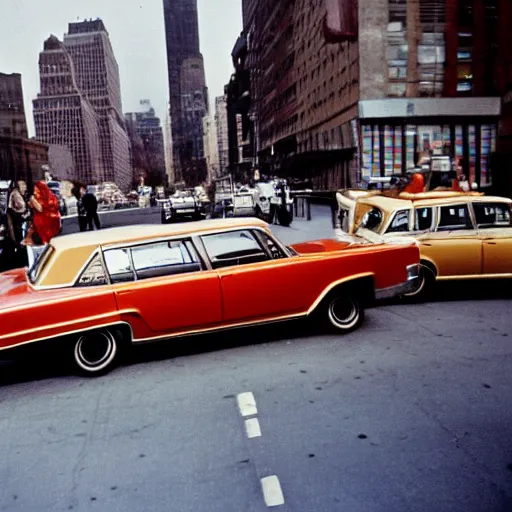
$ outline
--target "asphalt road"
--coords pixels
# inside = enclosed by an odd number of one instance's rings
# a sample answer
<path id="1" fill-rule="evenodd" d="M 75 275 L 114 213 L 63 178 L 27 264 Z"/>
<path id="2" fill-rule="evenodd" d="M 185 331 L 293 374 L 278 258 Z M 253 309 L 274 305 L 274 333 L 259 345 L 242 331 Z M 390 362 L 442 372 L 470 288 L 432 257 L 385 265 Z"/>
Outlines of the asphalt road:
<path id="1" fill-rule="evenodd" d="M 193 338 L 137 348 L 125 365 L 103 378 L 87 380 L 62 373 L 58 365 L 47 365 L 36 359 L 4 364 L 0 369 L 0 510 L 27 512 L 87 511 L 124 512 L 261 512 L 276 504 L 275 510 L 299 512 L 452 512 L 501 512 L 512 510 L 512 328 L 509 284 L 476 288 L 472 285 L 440 287 L 438 300 L 424 305 L 384 304 L 369 311 L 363 328 L 345 337 L 318 334 L 314 326 L 298 323 Z M 292 229 L 274 228 L 285 243 L 329 235 L 329 212 L 318 209 L 312 223 L 297 222 Z"/>

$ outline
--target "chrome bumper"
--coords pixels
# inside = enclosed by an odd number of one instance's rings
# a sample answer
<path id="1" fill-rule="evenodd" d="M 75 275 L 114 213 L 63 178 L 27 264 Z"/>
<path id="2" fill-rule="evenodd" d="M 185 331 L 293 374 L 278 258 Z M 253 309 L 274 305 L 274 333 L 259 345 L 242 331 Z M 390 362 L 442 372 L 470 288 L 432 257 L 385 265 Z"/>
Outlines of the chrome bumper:
<path id="1" fill-rule="evenodd" d="M 413 292 L 418 285 L 418 282 L 420 270 L 420 264 L 414 264 L 407 266 L 407 281 L 401 283 L 397 285 L 390 287 L 376 290 L 375 295 L 376 300 L 388 299 L 393 297 L 402 296 L 409 293 Z"/>

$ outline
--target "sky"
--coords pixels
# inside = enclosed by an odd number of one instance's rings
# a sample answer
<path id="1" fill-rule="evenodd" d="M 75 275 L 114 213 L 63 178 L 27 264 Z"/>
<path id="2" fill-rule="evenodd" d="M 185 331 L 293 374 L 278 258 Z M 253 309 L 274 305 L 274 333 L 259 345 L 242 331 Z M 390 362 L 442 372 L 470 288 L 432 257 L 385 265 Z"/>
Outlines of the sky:
<path id="1" fill-rule="evenodd" d="M 119 67 L 124 113 L 140 110 L 139 102 L 143 99 L 149 99 L 161 120 L 165 121 L 168 92 L 165 36 L 163 14 L 163 0 L 0 0 L 0 73 L 21 73 L 22 77 L 25 105 L 30 137 L 35 135 L 32 112 L 32 101 L 39 91 L 38 57 L 45 41 L 52 33 L 62 40 L 69 22 L 91 18 L 101 18 L 105 23 Z M 206 78 L 210 96 L 210 103 L 214 105 L 214 98 L 223 94 L 224 85 L 229 81 L 232 71 L 231 52 L 242 27 L 241 10 L 242 0 L 198 0 L 200 43 L 205 62 Z"/>

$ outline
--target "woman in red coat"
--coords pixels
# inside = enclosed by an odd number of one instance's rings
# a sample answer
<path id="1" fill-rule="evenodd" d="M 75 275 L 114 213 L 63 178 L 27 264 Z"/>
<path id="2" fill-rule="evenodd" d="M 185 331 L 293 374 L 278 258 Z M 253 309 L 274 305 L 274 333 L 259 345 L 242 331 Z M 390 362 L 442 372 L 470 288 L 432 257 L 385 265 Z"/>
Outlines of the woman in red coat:
<path id="1" fill-rule="evenodd" d="M 60 233 L 61 229 L 61 221 L 59 209 L 59 203 L 57 198 L 44 181 L 40 181 L 34 184 L 34 192 L 30 199 L 28 204 L 32 208 L 33 216 L 32 224 L 27 235 L 26 245 L 43 245 L 48 243 L 52 238 Z"/>

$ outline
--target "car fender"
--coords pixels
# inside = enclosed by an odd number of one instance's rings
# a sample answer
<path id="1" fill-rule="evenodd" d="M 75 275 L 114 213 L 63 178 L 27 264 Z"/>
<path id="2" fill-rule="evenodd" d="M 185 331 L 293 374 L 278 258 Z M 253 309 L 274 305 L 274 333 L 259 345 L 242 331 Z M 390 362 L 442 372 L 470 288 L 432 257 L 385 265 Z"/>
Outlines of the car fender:
<path id="1" fill-rule="evenodd" d="M 345 285 L 358 280 L 366 278 L 374 278 L 374 273 L 370 272 L 365 272 L 363 273 L 357 274 L 345 277 L 341 279 L 334 281 L 327 286 L 319 295 L 315 301 L 309 309 L 307 313 L 308 316 L 311 315 L 325 298 L 332 290 L 341 285 Z"/>
<path id="2" fill-rule="evenodd" d="M 155 334 L 144 319 L 142 315 L 139 310 L 135 309 L 131 309 L 129 310 L 123 310 L 119 311 L 121 323 L 128 324 L 130 328 L 131 332 L 131 336 L 132 342 L 137 340 L 150 338 L 156 335 Z"/>
<path id="3" fill-rule="evenodd" d="M 420 251 L 420 265 L 425 266 L 424 263 L 425 262 L 429 264 L 434 270 L 434 273 L 436 277 L 438 274 L 438 270 L 437 266 L 433 260 L 429 257 L 425 257 Z"/>

